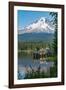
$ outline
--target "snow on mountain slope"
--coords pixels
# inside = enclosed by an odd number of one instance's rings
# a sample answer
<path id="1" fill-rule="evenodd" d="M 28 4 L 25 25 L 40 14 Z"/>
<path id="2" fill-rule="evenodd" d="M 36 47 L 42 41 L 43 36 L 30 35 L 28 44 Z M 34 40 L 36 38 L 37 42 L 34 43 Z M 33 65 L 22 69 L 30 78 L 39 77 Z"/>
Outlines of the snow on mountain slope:
<path id="1" fill-rule="evenodd" d="M 37 20 L 31 24 L 27 26 L 21 30 L 18 30 L 18 34 L 31 33 L 54 33 L 54 26 L 52 24 L 47 18 L 42 17 L 38 20 Z"/>

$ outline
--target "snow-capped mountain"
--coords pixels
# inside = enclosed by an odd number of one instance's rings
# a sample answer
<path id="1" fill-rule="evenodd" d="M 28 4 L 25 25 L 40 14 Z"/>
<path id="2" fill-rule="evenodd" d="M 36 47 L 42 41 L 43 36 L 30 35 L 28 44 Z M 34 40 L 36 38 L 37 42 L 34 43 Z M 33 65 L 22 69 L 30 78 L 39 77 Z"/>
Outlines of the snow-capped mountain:
<path id="1" fill-rule="evenodd" d="M 41 17 L 40 19 L 35 21 L 27 26 L 21 30 L 18 30 L 18 34 L 31 33 L 54 33 L 54 26 L 53 26 L 51 21 L 50 21 L 46 18 L 45 17 Z"/>

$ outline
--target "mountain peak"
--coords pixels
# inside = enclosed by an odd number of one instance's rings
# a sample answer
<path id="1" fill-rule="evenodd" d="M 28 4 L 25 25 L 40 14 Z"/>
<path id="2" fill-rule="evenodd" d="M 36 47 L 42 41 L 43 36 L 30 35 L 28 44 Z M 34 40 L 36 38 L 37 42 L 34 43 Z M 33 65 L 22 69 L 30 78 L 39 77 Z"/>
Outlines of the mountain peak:
<path id="1" fill-rule="evenodd" d="M 18 30 L 18 34 L 31 33 L 54 33 L 54 27 L 48 19 L 44 17 L 39 18 L 41 19 L 36 20 L 32 23 L 27 26 L 23 29 L 22 30 Z"/>
<path id="2" fill-rule="evenodd" d="M 44 21 L 45 23 L 46 18 L 45 17 L 41 17 L 40 20 L 40 21 Z"/>

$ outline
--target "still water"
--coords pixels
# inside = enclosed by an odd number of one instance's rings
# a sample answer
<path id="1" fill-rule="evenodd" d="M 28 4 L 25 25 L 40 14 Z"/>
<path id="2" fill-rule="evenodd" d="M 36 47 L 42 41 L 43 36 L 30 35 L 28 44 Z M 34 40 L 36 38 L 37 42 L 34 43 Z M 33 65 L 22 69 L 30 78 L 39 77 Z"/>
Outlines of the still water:
<path id="1" fill-rule="evenodd" d="M 33 58 L 32 54 L 26 53 L 20 53 L 18 56 L 18 71 L 21 76 L 20 80 L 21 79 L 24 79 L 27 72 L 27 71 L 30 72 L 31 72 L 32 68 L 35 72 L 40 65 L 41 69 L 40 70 L 45 72 L 46 74 L 48 71 L 48 74 L 50 70 L 51 69 L 49 68 L 54 66 L 54 62 L 53 61 L 49 61 L 41 58 L 42 59 L 33 59 Z"/>

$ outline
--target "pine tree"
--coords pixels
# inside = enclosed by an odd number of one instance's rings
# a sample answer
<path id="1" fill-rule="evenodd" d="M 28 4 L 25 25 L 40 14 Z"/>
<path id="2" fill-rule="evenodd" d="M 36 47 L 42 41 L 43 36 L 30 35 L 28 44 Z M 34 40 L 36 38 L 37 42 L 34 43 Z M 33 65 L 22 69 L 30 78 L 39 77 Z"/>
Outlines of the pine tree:
<path id="1" fill-rule="evenodd" d="M 50 12 L 50 14 L 52 17 L 52 23 L 55 27 L 54 37 L 52 45 L 53 49 L 55 54 L 57 55 L 57 34 L 58 22 L 57 18 L 58 16 L 56 12 Z"/>

